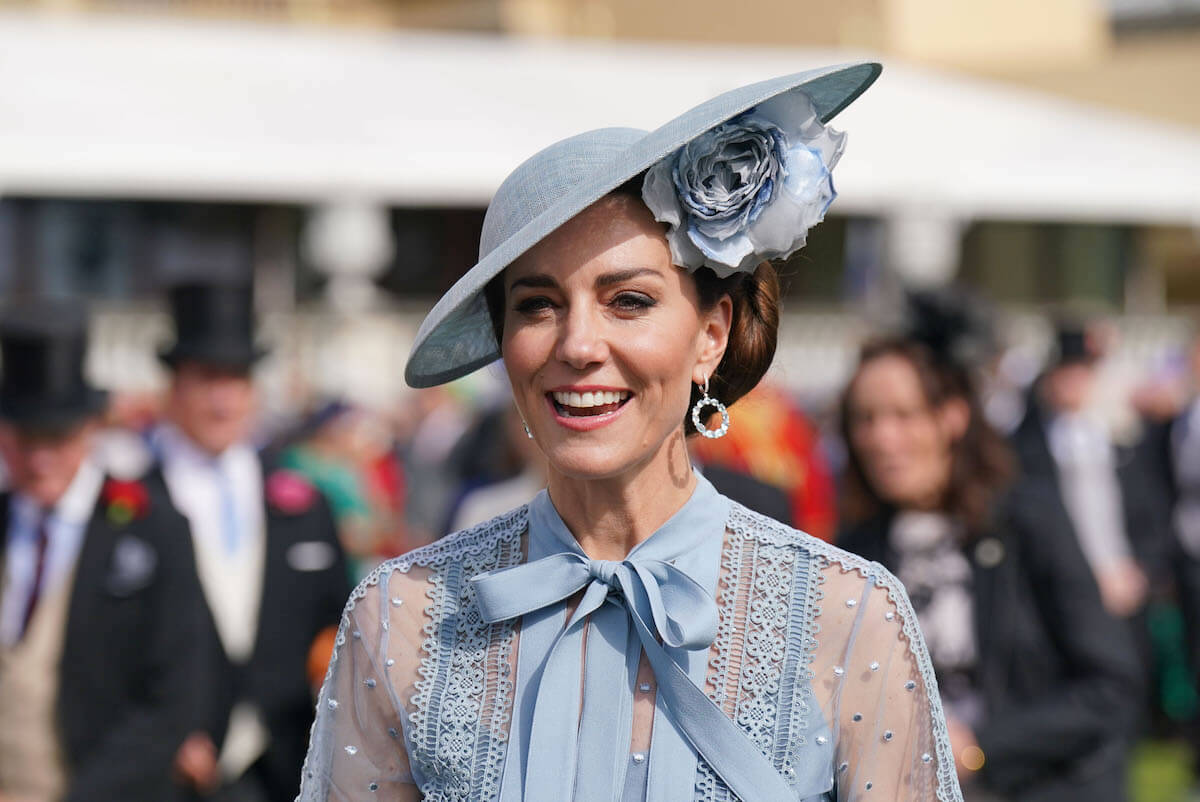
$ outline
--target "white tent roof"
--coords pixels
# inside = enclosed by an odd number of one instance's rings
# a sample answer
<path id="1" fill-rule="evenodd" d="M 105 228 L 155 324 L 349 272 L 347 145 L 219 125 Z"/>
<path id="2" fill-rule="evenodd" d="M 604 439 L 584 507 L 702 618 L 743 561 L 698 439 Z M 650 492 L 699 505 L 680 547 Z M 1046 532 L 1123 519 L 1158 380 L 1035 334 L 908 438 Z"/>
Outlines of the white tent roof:
<path id="1" fill-rule="evenodd" d="M 589 128 L 611 125 L 652 127 L 725 88 L 775 75 L 857 58 L 858 54 L 718 46 L 681 46 L 352 31 L 118 18 L 54 18 L 0 14 L 0 193 L 312 201 L 351 197 L 403 205 L 484 204 L 508 170 L 545 144 Z M 906 208 L 964 217 L 1079 219 L 1195 224 L 1200 221 L 1200 134 L 977 80 L 890 62 L 877 85 L 835 121 L 851 138 L 837 175 L 842 212 L 879 213 Z"/>

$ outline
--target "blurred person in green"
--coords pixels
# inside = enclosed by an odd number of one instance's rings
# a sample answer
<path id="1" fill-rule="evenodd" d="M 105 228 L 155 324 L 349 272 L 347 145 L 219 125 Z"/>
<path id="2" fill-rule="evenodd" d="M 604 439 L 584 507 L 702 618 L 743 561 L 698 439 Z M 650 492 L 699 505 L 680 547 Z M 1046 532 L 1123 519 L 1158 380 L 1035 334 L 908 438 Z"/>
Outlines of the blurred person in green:
<path id="1" fill-rule="evenodd" d="M 1171 573 L 1164 579 L 1175 592 L 1174 597 L 1156 606 L 1152 623 L 1156 625 L 1156 639 L 1164 658 L 1158 666 L 1162 684 L 1161 703 L 1169 719 L 1181 729 L 1191 747 L 1194 794 L 1200 797 L 1200 336 L 1194 338 L 1172 381 L 1156 380 L 1141 388 L 1134 401 L 1147 424 L 1144 445 L 1150 474 L 1155 478 L 1156 497 L 1170 532 L 1167 555 Z"/>
<path id="2" fill-rule="evenodd" d="M 323 406 L 306 421 L 281 451 L 280 464 L 305 476 L 317 486 L 329 501 L 355 580 L 360 579 L 382 560 L 405 552 L 405 529 L 402 515 L 405 501 L 405 478 L 391 435 L 382 421 L 370 413 L 335 400 Z"/>

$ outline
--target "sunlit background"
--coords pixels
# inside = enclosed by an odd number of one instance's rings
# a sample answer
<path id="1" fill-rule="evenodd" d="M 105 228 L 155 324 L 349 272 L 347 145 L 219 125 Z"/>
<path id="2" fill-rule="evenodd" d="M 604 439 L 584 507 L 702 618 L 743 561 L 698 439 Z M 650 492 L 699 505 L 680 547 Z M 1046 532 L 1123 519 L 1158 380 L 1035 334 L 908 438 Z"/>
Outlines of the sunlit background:
<path id="1" fill-rule="evenodd" d="M 498 181 L 521 159 L 561 136 L 604 124 L 652 127 L 723 88 L 811 66 L 870 56 L 887 64 L 878 88 L 836 121 L 851 134 L 833 213 L 791 265 L 779 378 L 793 390 L 820 400 L 844 378 L 864 308 L 887 301 L 897 282 L 926 285 L 964 279 L 1000 306 L 1015 338 L 1036 354 L 1047 333 L 1035 314 L 1065 304 L 1110 316 L 1124 335 L 1113 370 L 1152 370 L 1187 333 L 1200 286 L 1200 1 L 978 0 L 859 0 L 852 2 L 746 0 L 732 16 L 727 2 L 649 3 L 639 0 L 361 0 L 5 3 L 0 22 L 0 293 L 84 294 L 103 302 L 92 369 L 99 382 L 123 391 L 154 388 L 161 380 L 152 345 L 166 334 L 156 293 L 173 265 L 172 230 L 202 216 L 231 271 L 252 273 L 276 357 L 264 369 L 273 407 L 284 408 L 335 389 L 367 404 L 392 405 L 405 394 L 399 371 L 421 313 L 473 260 L 484 207 Z"/>
<path id="2" fill-rule="evenodd" d="M 886 64 L 878 85 L 834 122 L 850 136 L 836 179 L 840 197 L 806 249 L 785 265 L 786 307 L 774 381 L 819 422 L 826 422 L 864 334 L 893 318 L 902 289 L 962 283 L 995 306 L 1006 370 L 1017 385 L 1034 378 L 1052 338 L 1051 319 L 1066 312 L 1106 322 L 1112 335 L 1100 402 L 1117 438 L 1133 435 L 1132 389 L 1181 379 L 1200 301 L 1200 0 L 691 0 L 685 3 L 620 0 L 37 0 L 0 3 L 0 295 L 76 295 L 95 301 L 90 374 L 119 398 L 118 416 L 151 415 L 165 377 L 155 351 L 171 334 L 160 290 L 173 274 L 201 260 L 253 279 L 264 339 L 275 349 L 258 373 L 265 396 L 263 435 L 269 437 L 336 399 L 405 437 L 449 400 L 463 409 L 484 409 L 503 396 L 496 368 L 467 379 L 431 401 L 404 388 L 401 369 L 424 311 L 474 262 L 485 205 L 507 171 L 548 143 L 588 128 L 619 124 L 651 128 L 720 90 L 809 67 L 869 57 Z M 1169 743 L 1141 753 L 1138 800 L 1181 799 L 1185 765 Z M 446 455 L 468 418 L 450 415 L 414 443 L 429 462 Z M 403 518 L 432 537 L 435 495 L 413 495 Z"/>

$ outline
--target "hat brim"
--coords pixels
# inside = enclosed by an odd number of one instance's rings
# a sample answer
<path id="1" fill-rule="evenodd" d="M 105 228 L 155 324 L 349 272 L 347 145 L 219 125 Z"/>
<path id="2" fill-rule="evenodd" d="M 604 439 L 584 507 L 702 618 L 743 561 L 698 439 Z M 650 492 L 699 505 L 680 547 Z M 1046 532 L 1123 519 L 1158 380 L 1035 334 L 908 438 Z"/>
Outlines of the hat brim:
<path id="1" fill-rule="evenodd" d="M 867 89 L 879 75 L 883 66 L 870 61 L 811 70 L 734 89 L 691 109 L 662 126 L 637 138 L 613 158 L 592 166 L 568 192 L 494 248 L 447 291 L 420 326 L 405 368 L 405 381 L 414 388 L 432 387 L 463 376 L 500 358 L 483 293 L 485 285 L 521 255 L 600 198 L 646 170 L 700 134 L 757 105 L 786 92 L 799 89 L 808 95 L 822 122 L 828 122 Z"/>
<path id="2" fill-rule="evenodd" d="M 188 343 L 178 343 L 159 352 L 159 359 L 174 371 L 183 362 L 192 362 L 224 368 L 235 369 L 249 369 L 270 353 L 269 349 L 258 346 L 238 343 L 231 344 L 217 342 L 192 344 Z"/>
<path id="3" fill-rule="evenodd" d="M 0 419 L 21 429 L 31 429 L 49 431 L 64 431 L 91 418 L 102 415 L 107 408 L 109 397 L 106 391 L 88 388 L 80 394 L 62 397 L 0 397 Z"/>

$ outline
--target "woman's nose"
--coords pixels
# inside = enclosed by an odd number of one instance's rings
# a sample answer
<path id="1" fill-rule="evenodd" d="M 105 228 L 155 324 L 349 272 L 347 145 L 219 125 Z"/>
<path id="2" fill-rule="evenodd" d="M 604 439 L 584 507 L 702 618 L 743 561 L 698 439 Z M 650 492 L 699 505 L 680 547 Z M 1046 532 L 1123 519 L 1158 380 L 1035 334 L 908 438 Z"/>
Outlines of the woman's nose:
<path id="1" fill-rule="evenodd" d="M 892 417 L 884 417 L 877 422 L 872 433 L 873 446 L 876 452 L 890 455 L 903 450 L 907 432 L 905 423 Z"/>
<path id="2" fill-rule="evenodd" d="M 858 422 L 855 437 L 861 448 L 870 455 L 889 449 L 897 437 L 893 422 L 879 416 L 873 416 L 872 418 Z"/>
<path id="3" fill-rule="evenodd" d="M 607 345 L 603 331 L 603 322 L 587 311 L 571 309 L 562 320 L 556 357 L 561 361 L 578 369 L 607 360 Z"/>

